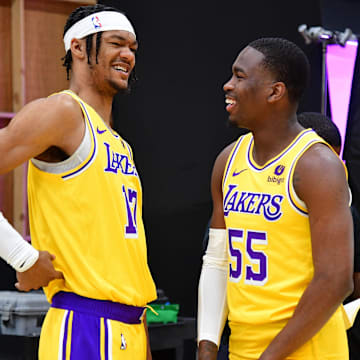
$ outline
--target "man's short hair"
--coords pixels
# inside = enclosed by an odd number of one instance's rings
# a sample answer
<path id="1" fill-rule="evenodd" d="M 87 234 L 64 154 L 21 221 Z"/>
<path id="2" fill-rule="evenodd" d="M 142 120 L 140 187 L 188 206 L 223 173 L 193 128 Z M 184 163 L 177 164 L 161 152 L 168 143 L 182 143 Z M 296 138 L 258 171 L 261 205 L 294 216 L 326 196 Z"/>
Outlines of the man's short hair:
<path id="1" fill-rule="evenodd" d="M 299 102 L 308 84 L 310 73 L 310 67 L 309 62 L 304 52 L 295 44 L 283 38 L 261 38 L 252 42 L 248 45 L 265 55 L 262 63 L 265 69 L 269 70 L 275 77 L 276 81 L 280 81 L 284 83 L 288 91 L 288 97 L 291 102 Z"/>
<path id="2" fill-rule="evenodd" d="M 311 128 L 331 146 L 334 147 L 341 147 L 341 136 L 338 128 L 334 122 L 329 118 L 321 113 L 311 112 L 304 112 L 297 115 L 298 122 L 305 128 Z"/>

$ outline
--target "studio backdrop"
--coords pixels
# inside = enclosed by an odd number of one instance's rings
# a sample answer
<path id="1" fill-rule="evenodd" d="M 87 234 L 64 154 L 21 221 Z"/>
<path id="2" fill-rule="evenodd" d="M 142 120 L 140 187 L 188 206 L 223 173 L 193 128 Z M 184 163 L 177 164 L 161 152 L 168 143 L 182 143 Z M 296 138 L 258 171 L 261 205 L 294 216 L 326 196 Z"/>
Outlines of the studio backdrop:
<path id="1" fill-rule="evenodd" d="M 139 44 L 136 67 L 138 81 L 129 95 L 119 96 L 114 100 L 113 113 L 116 129 L 132 145 L 138 170 L 142 180 L 144 195 L 144 216 L 149 254 L 149 263 L 158 288 L 163 289 L 172 302 L 179 303 L 181 315 L 192 316 L 196 315 L 197 289 L 203 251 L 202 242 L 211 213 L 210 179 L 212 166 L 218 153 L 238 136 L 239 130 L 228 127 L 222 86 L 230 78 L 232 64 L 241 49 L 256 38 L 268 36 L 280 36 L 295 42 L 305 50 L 313 66 L 311 85 L 300 107 L 299 111 L 320 111 L 321 61 L 321 47 L 314 45 L 306 46 L 297 29 L 300 24 L 320 25 L 320 6 L 316 1 L 310 0 L 296 2 L 283 0 L 274 2 L 264 1 L 243 2 L 239 1 L 116 1 L 104 0 L 100 3 L 118 7 L 128 15 L 135 27 Z"/>

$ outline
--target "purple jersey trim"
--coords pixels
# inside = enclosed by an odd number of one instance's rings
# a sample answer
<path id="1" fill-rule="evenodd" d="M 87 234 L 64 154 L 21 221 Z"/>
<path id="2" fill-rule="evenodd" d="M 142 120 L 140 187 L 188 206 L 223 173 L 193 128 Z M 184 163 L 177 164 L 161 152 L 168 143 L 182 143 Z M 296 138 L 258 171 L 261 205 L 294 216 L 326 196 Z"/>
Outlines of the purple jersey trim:
<path id="1" fill-rule="evenodd" d="M 129 324 L 141 324 L 145 308 L 122 304 L 110 301 L 86 298 L 73 293 L 61 291 L 54 295 L 51 307 L 73 311 L 98 317 L 102 317 L 118 321 Z"/>
<path id="2" fill-rule="evenodd" d="M 308 212 L 299 207 L 294 201 L 291 195 L 291 189 L 290 191 L 291 181 L 291 175 L 295 166 L 297 163 L 297 161 L 303 153 L 303 151 L 307 149 L 313 144 L 319 142 L 319 140 L 315 139 L 306 144 L 302 151 L 296 159 L 291 166 L 289 173 L 289 180 L 287 185 L 287 189 L 288 197 L 289 198 L 292 205 L 292 206 L 302 214 L 304 215 L 308 215 Z"/>
<path id="3" fill-rule="evenodd" d="M 110 129 L 110 132 L 117 140 L 120 136 L 114 132 Z"/>
<path id="4" fill-rule="evenodd" d="M 62 353 L 62 360 L 66 360 L 66 356 L 68 332 L 68 327 L 70 312 L 68 312 L 66 316 L 64 330 L 63 336 Z"/>
<path id="5" fill-rule="evenodd" d="M 124 142 L 129 152 L 130 158 L 133 160 L 132 152 L 129 145 L 125 140 Z"/>
<path id="6" fill-rule="evenodd" d="M 108 319 L 106 318 L 104 318 L 104 334 L 105 340 L 104 338 L 105 356 L 105 360 L 109 360 L 109 338 L 108 323 Z"/>
<path id="7" fill-rule="evenodd" d="M 250 154 L 251 145 L 252 145 L 254 140 L 252 137 L 249 143 L 247 154 L 247 157 L 249 165 L 254 169 L 258 171 L 262 171 L 268 168 L 280 159 L 287 153 L 299 142 L 301 138 L 307 134 L 313 132 L 314 134 L 314 130 L 310 129 L 302 132 L 288 148 L 269 163 L 265 166 L 263 167 L 259 167 L 258 165 L 251 161 Z"/>
<path id="8" fill-rule="evenodd" d="M 73 315 L 72 327 L 71 346 L 70 359 L 83 360 L 101 360 L 100 330 L 100 324 L 101 319 L 87 314 L 82 314 L 78 312 L 74 312 Z"/>
<path id="9" fill-rule="evenodd" d="M 223 182 L 223 187 L 225 183 L 226 182 L 229 171 L 232 165 L 233 160 L 237 152 L 240 145 L 244 138 L 244 136 L 241 136 L 233 151 L 230 159 L 228 163 L 228 165 L 225 171 Z"/>
<path id="10" fill-rule="evenodd" d="M 73 176 L 82 171 L 91 163 L 96 153 L 96 139 L 94 130 L 92 124 L 90 120 L 90 117 L 82 101 L 78 99 L 79 102 L 86 115 L 92 134 L 94 142 L 94 145 L 93 152 L 90 158 L 85 164 L 75 171 L 74 171 L 62 176 L 63 179 L 66 179 Z"/>

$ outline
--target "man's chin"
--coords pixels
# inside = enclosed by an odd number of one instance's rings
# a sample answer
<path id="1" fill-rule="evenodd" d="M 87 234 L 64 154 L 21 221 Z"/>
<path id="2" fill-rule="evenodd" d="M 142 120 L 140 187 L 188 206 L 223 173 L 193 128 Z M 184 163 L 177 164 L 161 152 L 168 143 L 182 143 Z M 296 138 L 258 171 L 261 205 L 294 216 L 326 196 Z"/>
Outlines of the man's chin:
<path id="1" fill-rule="evenodd" d="M 235 129 L 236 129 L 240 130 L 240 134 L 245 134 L 249 132 L 250 130 L 246 127 L 243 126 L 245 125 L 239 124 L 235 121 L 229 117 L 227 122 L 228 128 Z"/>
<path id="2" fill-rule="evenodd" d="M 233 119 L 229 116 L 228 119 L 227 124 L 229 128 L 237 128 L 239 127 L 235 120 Z"/>
<path id="3" fill-rule="evenodd" d="M 128 94 L 130 91 L 131 90 L 129 85 L 128 82 L 124 83 L 125 84 L 120 84 L 116 82 L 112 81 L 109 81 L 110 86 L 114 89 L 116 94 L 120 94 L 118 93 L 124 94 Z"/>

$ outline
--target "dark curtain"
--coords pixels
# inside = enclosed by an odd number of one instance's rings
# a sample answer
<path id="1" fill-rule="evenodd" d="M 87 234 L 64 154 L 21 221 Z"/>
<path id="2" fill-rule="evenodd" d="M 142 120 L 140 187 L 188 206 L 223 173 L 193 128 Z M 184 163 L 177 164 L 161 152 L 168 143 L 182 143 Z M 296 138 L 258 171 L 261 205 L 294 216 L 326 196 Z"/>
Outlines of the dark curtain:
<path id="1" fill-rule="evenodd" d="M 211 212 L 210 181 L 212 167 L 217 154 L 239 136 L 239 130 L 228 127 L 222 86 L 230 78 L 232 64 L 241 49 L 251 41 L 263 36 L 275 36 L 284 37 L 296 43 L 308 54 L 312 67 L 311 85 L 300 106 L 299 111 L 320 111 L 321 79 L 321 47 L 318 43 L 307 46 L 297 30 L 298 26 L 303 23 L 313 26 L 321 22 L 319 1 L 290 2 L 283 0 L 275 2 L 261 1 L 250 2 L 232 1 L 136 1 L 101 0 L 100 3 L 118 7 L 126 13 L 134 24 L 139 43 L 136 68 L 139 79 L 131 94 L 116 97 L 113 107 L 114 126 L 133 147 L 136 163 L 143 183 L 144 197 L 144 218 L 147 236 L 150 267 L 158 287 L 162 289 L 172 302 L 179 303 L 181 315 L 192 316 L 196 315 L 197 290 L 202 254 L 202 241 Z"/>
<path id="2" fill-rule="evenodd" d="M 311 84 L 300 106 L 299 111 L 320 111 L 321 85 L 321 46 L 317 44 L 307 46 L 297 30 L 298 26 L 303 23 L 313 26 L 321 24 L 320 6 L 318 1 L 304 0 L 300 2 L 284 0 L 274 1 L 181 1 L 130 1 L 102 0 L 98 2 L 118 7 L 126 13 L 134 24 L 139 43 L 136 68 L 139 79 L 131 94 L 116 97 L 113 106 L 114 126 L 131 145 L 134 151 L 135 161 L 142 181 L 144 194 L 144 219 L 147 239 L 150 268 L 158 288 L 162 288 L 171 302 L 180 304 L 180 313 L 184 316 L 195 316 L 197 305 L 197 289 L 203 251 L 202 243 L 211 212 L 210 181 L 212 167 L 217 154 L 227 145 L 238 137 L 239 131 L 228 126 L 222 86 L 230 78 L 232 64 L 241 49 L 251 41 L 260 37 L 271 36 L 285 37 L 299 45 L 307 54 L 312 65 Z M 194 351 L 184 350 L 186 360 L 194 359 Z"/>

